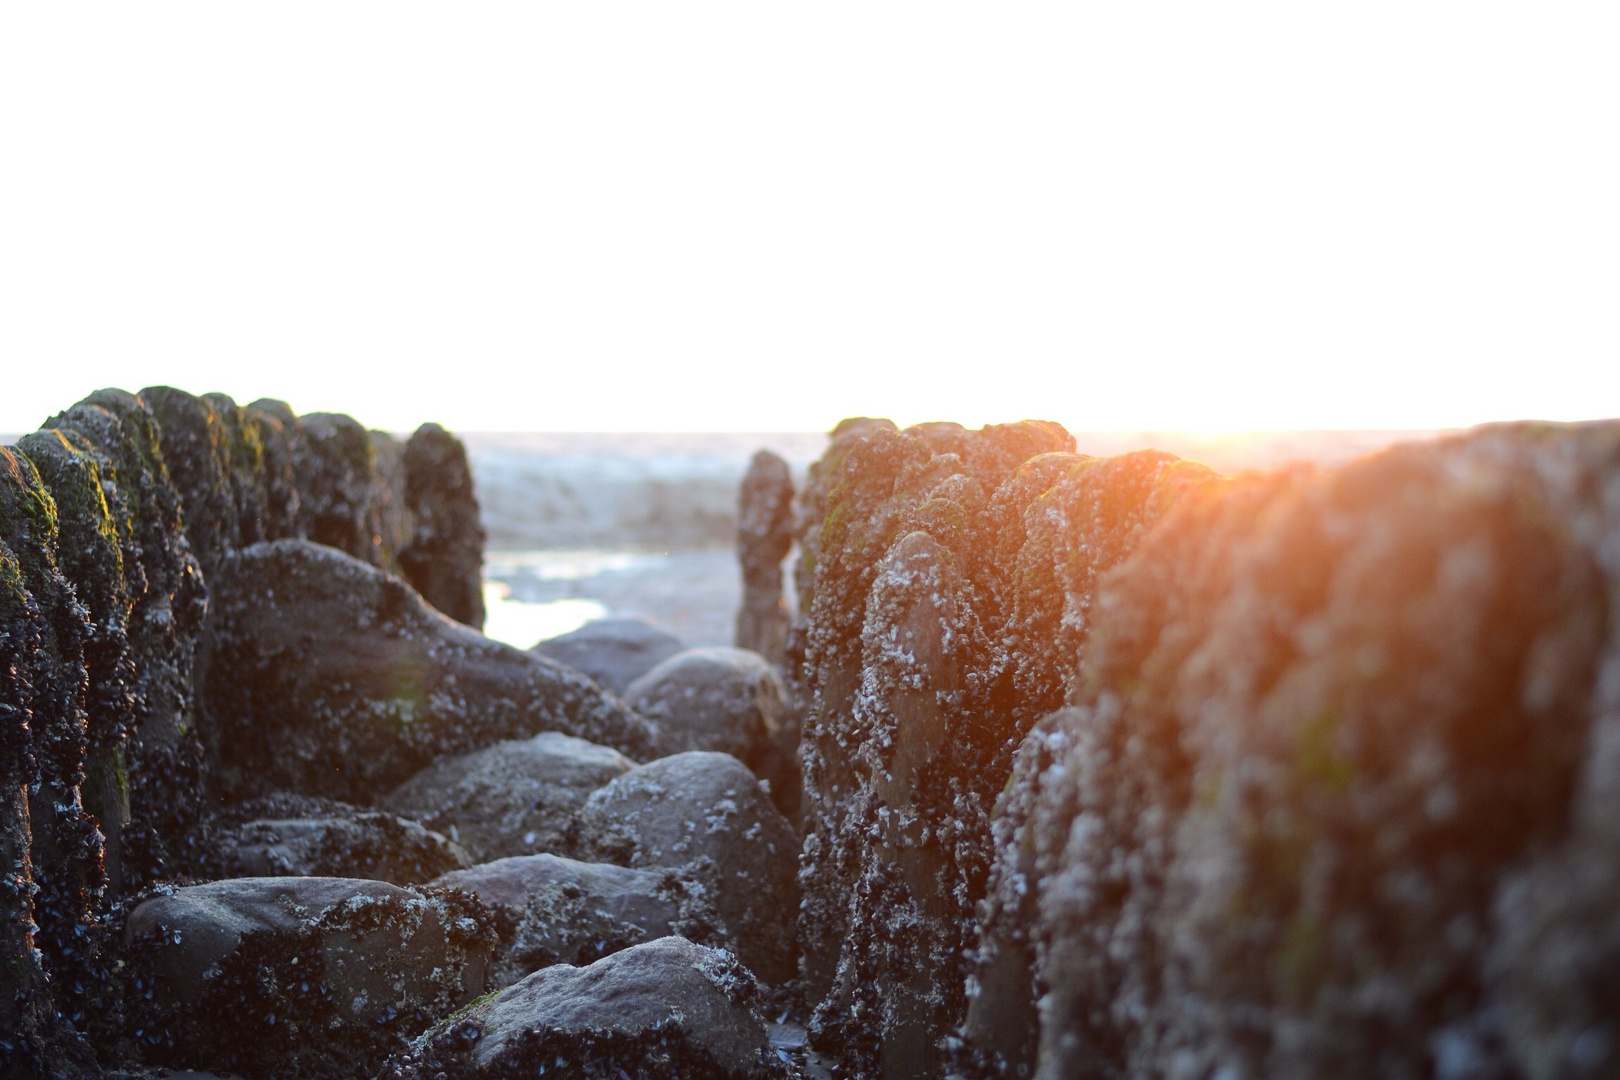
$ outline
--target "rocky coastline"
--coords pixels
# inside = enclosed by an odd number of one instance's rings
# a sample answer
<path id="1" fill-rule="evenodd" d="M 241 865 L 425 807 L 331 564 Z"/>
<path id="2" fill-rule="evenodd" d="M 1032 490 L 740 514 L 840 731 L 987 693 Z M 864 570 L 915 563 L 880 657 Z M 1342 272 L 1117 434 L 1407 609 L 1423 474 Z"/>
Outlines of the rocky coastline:
<path id="1" fill-rule="evenodd" d="M 483 525 L 464 447 L 435 423 L 402 441 L 343 417 L 160 387 L 95 393 L 0 452 L 0 980 L 0 1077 L 150 1078 L 201 1070 L 261 1078 L 735 1077 L 1212 1080 L 1282 1077 L 1532 1080 L 1620 1075 L 1620 422 L 1498 425 L 1387 449 L 1346 463 L 1226 476 L 1158 450 L 1090 457 L 1059 424 L 841 423 L 799 491 L 781 458 L 758 454 L 739 493 L 737 550 L 744 589 L 735 649 L 691 649 L 646 625 L 609 620 L 525 652 L 482 637 Z M 793 549 L 797 611 L 783 601 L 783 561 Z"/>

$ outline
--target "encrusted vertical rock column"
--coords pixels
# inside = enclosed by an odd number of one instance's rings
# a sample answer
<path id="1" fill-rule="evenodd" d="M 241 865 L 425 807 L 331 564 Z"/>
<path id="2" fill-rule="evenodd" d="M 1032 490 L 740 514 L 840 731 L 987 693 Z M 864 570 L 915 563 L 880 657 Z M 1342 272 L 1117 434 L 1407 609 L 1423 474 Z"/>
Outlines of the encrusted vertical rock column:
<path id="1" fill-rule="evenodd" d="M 1524 426 L 1391 450 L 1337 469 L 1246 478 L 1189 492 L 1101 587 L 1073 706 L 1050 716 L 1027 738 L 998 816 L 998 880 L 1023 893 L 1036 967 L 1025 1001 L 1040 1000 L 1038 1076 L 1289 1075 L 1356 1077 L 1606 1075 L 1615 1069 L 1613 906 L 1620 859 L 1597 838 L 1616 756 L 1607 745 L 1615 652 L 1613 539 L 1620 506 L 1620 425 Z M 981 967 L 980 1002 L 1017 984 Z M 987 1075 L 1017 1076 L 1015 1062 L 985 1062 Z"/>
<path id="2" fill-rule="evenodd" d="M 960 1015 L 964 972 L 961 959 L 989 861 L 988 813 L 1018 733 L 1002 729 L 1008 715 L 997 699 L 998 568 L 992 555 L 991 497 L 1030 456 L 1072 449 L 1072 440 L 1056 425 L 1029 422 L 969 432 L 957 425 L 930 424 L 897 433 L 878 424 L 841 446 L 816 544 L 806 670 L 813 695 L 804 748 L 807 834 L 800 874 L 805 898 L 799 925 L 809 994 L 820 1002 L 813 1023 L 814 1040 L 857 1074 L 924 1075 L 939 1064 L 936 1044 Z M 933 579 L 940 589 L 911 595 L 900 582 Z M 911 660 L 897 638 L 908 637 L 925 660 Z"/>
<path id="3" fill-rule="evenodd" d="M 462 442 L 436 423 L 421 424 L 404 448 L 405 501 L 413 522 L 411 542 L 398 556 L 402 573 L 434 607 L 457 621 L 481 630 L 485 616 L 482 588 L 484 534 L 471 471 Z"/>
<path id="4" fill-rule="evenodd" d="M 123 836 L 121 856 L 126 888 L 137 888 L 178 868 L 176 847 L 201 812 L 201 755 L 192 690 L 192 664 L 207 605 L 207 591 L 184 530 L 179 497 L 168 477 L 156 419 L 143 400 L 120 390 L 102 390 L 48 421 L 45 427 L 82 438 L 95 457 L 121 555 L 130 604 L 127 632 L 135 673 L 136 736 L 127 748 L 125 772 L 130 818 Z"/>
<path id="5" fill-rule="evenodd" d="M 126 579 L 117 523 L 107 501 L 108 490 L 117 492 L 114 478 L 104 477 L 91 443 L 76 431 L 45 430 L 23 437 L 17 447 L 34 464 L 57 506 L 59 531 L 59 565 L 89 615 L 89 632 L 82 647 L 87 675 L 85 780 L 81 795 L 86 808 L 99 825 L 104 840 L 107 880 L 116 890 L 123 881 L 123 829 L 129 822 L 127 741 L 135 732 L 137 717 L 137 674 L 128 636 L 128 623 L 132 602 Z"/>
<path id="6" fill-rule="evenodd" d="M 21 563 L 4 539 L 0 536 L 0 952 L 8 961 L 0 966 L 0 1072 L 7 1076 L 44 1076 L 44 1058 L 57 1034 L 56 1012 L 50 998 L 47 976 L 35 945 L 34 886 L 28 792 L 36 772 L 31 735 L 34 693 L 30 677 L 46 628 L 38 607 L 23 582 Z"/>
<path id="7" fill-rule="evenodd" d="M 266 502 L 266 539 L 300 538 L 308 535 L 298 477 L 298 464 L 308 453 L 307 438 L 297 417 L 285 402 L 272 399 L 259 399 L 244 408 L 245 422 L 254 428 L 263 451 L 263 478 Z"/>
<path id="8" fill-rule="evenodd" d="M 57 566 L 57 508 L 28 458 L 8 447 L 0 447 L 0 533 L 17 576 L 7 587 L 14 624 L 0 629 L 25 639 L 26 701 L 13 701 L 7 709 L 15 719 L 26 709 L 25 732 L 12 731 L 24 753 L 28 840 L 26 852 L 8 851 L 17 862 L 6 868 L 15 887 L 32 892 L 30 920 L 37 925 L 32 942 L 54 980 L 48 1007 L 61 1014 L 50 1028 L 71 1041 L 70 1024 L 87 1022 L 87 997 L 98 960 L 93 922 L 105 888 L 100 835 L 80 799 L 86 741 L 84 645 L 91 634 L 85 610 Z M 31 957 L 18 952 L 5 960 L 22 968 L 25 982 Z"/>
<path id="9" fill-rule="evenodd" d="M 779 667 L 785 666 L 786 640 L 790 619 L 783 594 L 783 563 L 793 543 L 794 519 L 794 487 L 787 462 L 769 450 L 756 451 L 740 487 L 736 545 L 743 581 L 743 596 L 737 619 L 735 644 L 758 653 Z"/>
<path id="10" fill-rule="evenodd" d="M 414 531 L 413 516 L 409 508 L 405 460 L 405 447 L 388 432 L 372 429 L 368 433 L 375 453 L 377 482 L 373 497 L 381 540 L 379 566 L 403 573 L 399 557 L 412 542 Z"/>
<path id="11" fill-rule="evenodd" d="M 374 504 L 377 484 L 376 459 L 368 430 L 348 415 L 330 413 L 310 413 L 297 418 L 304 437 L 294 464 L 300 495 L 300 536 L 333 547 L 375 566 L 382 566 L 380 521 Z"/>

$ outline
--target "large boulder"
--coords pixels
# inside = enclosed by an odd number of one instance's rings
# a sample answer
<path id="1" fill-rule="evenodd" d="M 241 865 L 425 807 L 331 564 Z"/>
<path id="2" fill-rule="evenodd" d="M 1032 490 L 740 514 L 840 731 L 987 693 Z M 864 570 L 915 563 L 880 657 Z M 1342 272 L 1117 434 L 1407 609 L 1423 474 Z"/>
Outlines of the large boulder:
<path id="1" fill-rule="evenodd" d="M 473 864 L 463 847 L 414 820 L 315 797 L 278 794 L 231 807 L 210 819 L 197 841 L 194 876 L 205 879 L 244 877 L 295 876 L 363 878 L 401 885 L 420 884 L 446 872 Z"/>
<path id="2" fill-rule="evenodd" d="M 486 638 L 431 609 L 405 582 L 326 546 L 285 539 L 233 552 L 222 562 L 213 583 L 208 629 L 199 659 L 199 694 L 206 714 L 216 790 L 230 800 L 279 789 L 364 804 L 396 787 L 438 757 L 471 751 L 499 740 L 556 730 L 617 748 L 634 758 L 652 755 L 657 733 L 640 717 L 575 671 Z"/>
<path id="3" fill-rule="evenodd" d="M 482 567 L 485 536 L 466 452 L 460 440 L 436 423 L 425 423 L 411 437 L 403 453 L 405 493 L 412 524 L 410 542 L 397 556 L 401 571 L 429 603 L 453 619 L 476 628 L 482 628 L 485 616 L 482 592 Z"/>
<path id="4" fill-rule="evenodd" d="M 671 936 L 625 950 L 585 967 L 558 965 L 540 971 L 438 1026 L 412 1053 L 391 1064 L 384 1076 L 392 1080 L 453 1076 L 476 1080 L 503 1080 L 552 1074 L 584 1080 L 688 1080 L 696 1077 L 731 1080 L 787 1075 L 776 1057 L 770 1053 L 765 1027 L 757 1011 L 758 991 L 751 976 L 730 955 Z"/>
<path id="5" fill-rule="evenodd" d="M 371 1075 L 388 1055 L 405 1050 L 408 1041 L 482 992 L 493 935 L 488 910 L 460 893 L 419 893 L 379 882 L 350 878 L 240 878 L 164 891 L 136 907 L 130 914 L 125 935 L 133 976 L 134 1025 L 148 1063 L 180 1067 L 229 1069 L 251 1078 L 288 1075 L 334 1077 Z"/>
<path id="6" fill-rule="evenodd" d="M 664 660 L 686 647 L 679 639 L 642 619 L 618 617 L 592 620 L 575 631 L 539 642 L 530 651 L 582 671 L 610 692 L 623 694 L 631 683 Z"/>
<path id="7" fill-rule="evenodd" d="M 578 849 L 583 857 L 635 867 L 696 867 L 697 872 L 710 874 L 716 912 L 724 934 L 735 943 L 738 956 L 759 978 L 772 985 L 784 982 L 797 973 L 791 923 L 797 906 L 795 882 L 799 845 L 792 828 L 771 803 L 752 773 L 732 756 L 709 752 L 688 752 L 662 758 L 628 772 L 593 794 L 581 811 Z"/>
<path id="8" fill-rule="evenodd" d="M 455 838 L 478 862 L 543 852 L 566 852 L 571 820 L 592 792 L 633 768 L 635 763 L 616 750 L 556 732 L 544 732 L 529 739 L 503 741 L 469 754 L 443 758 L 426 767 L 379 801 L 379 805 Z"/>
<path id="9" fill-rule="evenodd" d="M 683 651 L 668 658 L 630 684 L 623 695 L 631 706 L 658 726 L 668 753 L 703 750 L 725 753 L 741 760 L 769 785 L 774 799 L 785 793 L 791 799 L 784 811 L 798 802 L 796 740 L 788 741 L 796 732 L 791 728 L 787 690 L 776 668 L 758 653 L 739 648 L 711 647 Z"/>
<path id="10" fill-rule="evenodd" d="M 430 884 L 469 891 L 498 913 L 501 941 L 492 971 L 492 985 L 506 986 L 543 967 L 559 963 L 583 965 L 630 946 L 674 934 L 713 945 L 725 945 L 704 881 L 676 870 L 637 869 L 604 863 L 589 863 L 547 854 L 506 858 L 447 873 Z"/>

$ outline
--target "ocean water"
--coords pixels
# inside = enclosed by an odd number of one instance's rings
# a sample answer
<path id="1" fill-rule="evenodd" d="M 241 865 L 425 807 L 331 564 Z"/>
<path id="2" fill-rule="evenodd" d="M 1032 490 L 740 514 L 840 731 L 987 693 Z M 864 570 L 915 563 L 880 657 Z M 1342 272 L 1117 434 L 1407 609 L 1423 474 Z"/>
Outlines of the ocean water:
<path id="1" fill-rule="evenodd" d="M 731 547 L 680 551 L 534 550 L 487 552 L 485 565 L 486 635 L 524 649 L 541 640 L 574 630 L 589 620 L 611 615 L 642 617 L 674 634 L 689 646 L 731 645 L 741 593 L 740 569 Z"/>

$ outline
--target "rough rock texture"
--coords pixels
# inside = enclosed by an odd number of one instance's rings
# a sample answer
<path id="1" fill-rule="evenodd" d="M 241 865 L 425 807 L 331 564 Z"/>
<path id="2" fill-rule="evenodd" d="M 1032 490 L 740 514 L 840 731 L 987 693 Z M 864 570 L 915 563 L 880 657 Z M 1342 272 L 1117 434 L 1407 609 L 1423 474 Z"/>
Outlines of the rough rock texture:
<path id="1" fill-rule="evenodd" d="M 744 649 L 715 647 L 682 651 L 666 659 L 626 688 L 624 697 L 631 707 L 658 726 L 667 752 L 706 750 L 729 754 L 747 764 L 761 780 L 768 782 L 773 802 L 787 814 L 797 810 L 799 795 L 796 727 L 791 726 L 788 692 L 778 671 L 761 655 Z"/>
<path id="2" fill-rule="evenodd" d="M 379 805 L 455 838 L 478 861 L 545 852 L 566 852 L 571 820 L 592 792 L 634 767 L 635 763 L 616 750 L 555 732 L 544 732 L 530 739 L 503 741 L 473 753 L 437 760 L 380 800 Z"/>
<path id="3" fill-rule="evenodd" d="M 1027 740 L 1001 812 L 1000 895 L 1023 899 L 1035 942 L 1035 977 L 1024 993 L 1040 1000 L 1039 1076 L 1579 1076 L 1611 1073 L 1615 1025 L 1603 964 L 1612 953 L 1614 846 L 1595 841 L 1612 819 L 1599 809 L 1614 784 L 1607 718 L 1614 714 L 1616 524 L 1620 522 L 1620 428 L 1524 426 L 1391 451 L 1332 471 L 1246 479 L 1190 492 L 1103 587 L 1073 707 L 1049 717 Z M 983 972 L 981 995 L 1018 989 L 1006 970 Z"/>
<path id="4" fill-rule="evenodd" d="M 483 627 L 485 612 L 482 591 L 482 567 L 485 536 L 466 452 L 461 441 L 437 424 L 427 423 L 418 428 L 404 449 L 403 461 L 406 501 L 413 524 L 409 545 L 398 554 L 401 572 L 430 604 L 450 617 L 475 628 Z"/>
<path id="5" fill-rule="evenodd" d="M 201 816 L 201 744 L 198 737 L 192 685 L 193 656 L 207 606 L 207 590 L 183 528 L 179 500 L 163 458 L 156 418 L 143 400 L 120 390 L 101 390 L 47 422 L 46 426 L 87 447 L 95 460 L 120 551 L 130 607 L 126 631 L 135 672 L 133 689 L 136 729 L 117 782 L 129 809 L 117 852 L 125 889 L 133 889 L 176 870 L 188 832 Z M 79 501 L 64 492 L 65 501 Z"/>
<path id="6" fill-rule="evenodd" d="M 539 642 L 530 651 L 584 672 L 605 689 L 622 695 L 632 682 L 664 660 L 685 648 L 680 639 L 639 618 L 605 618 L 590 621 L 576 631 Z"/>
<path id="7" fill-rule="evenodd" d="M 687 752 L 663 758 L 632 770 L 594 793 L 579 814 L 580 836 L 577 849 L 585 858 L 635 867 L 681 867 L 696 863 L 696 872 L 709 874 L 721 932 L 736 943 L 737 956 L 765 983 L 780 984 L 796 973 L 792 924 L 797 899 L 794 879 L 799 845 L 791 826 L 773 807 L 752 773 L 733 757 L 711 752 Z"/>
<path id="8" fill-rule="evenodd" d="M 819 529 L 805 671 L 813 696 L 804 750 L 807 838 L 800 876 L 805 899 L 799 930 L 810 996 L 819 1003 L 812 1024 L 812 1043 L 858 1075 L 935 1076 L 944 1065 L 942 1041 L 963 1020 L 968 953 L 993 851 L 990 816 L 1018 742 L 1043 711 L 1059 704 L 1087 634 L 1093 585 L 1185 491 L 1211 479 L 1210 471 L 1152 451 L 1103 461 L 1072 454 L 1072 441 L 1057 425 L 1027 422 L 970 432 L 955 425 L 931 424 L 896 432 L 877 425 L 843 442 Z"/>
<path id="9" fill-rule="evenodd" d="M 265 539 L 275 539 L 302 536 L 301 519 L 301 496 L 294 462 L 306 451 L 304 435 L 296 417 L 284 402 L 262 399 L 243 407 L 243 424 L 252 428 L 262 450 L 262 480 L 265 502 Z"/>
<path id="10" fill-rule="evenodd" d="M 85 696 L 86 742 L 82 801 L 102 832 L 106 878 L 115 889 L 122 879 L 122 831 L 129 818 L 126 773 L 126 744 L 136 727 L 136 670 L 129 642 L 129 620 L 132 598 L 127 583 L 117 523 L 107 501 L 107 488 L 95 452 L 82 434 L 51 430 L 25 436 L 16 448 L 32 462 L 56 506 L 59 535 L 58 564 L 63 576 L 74 585 L 75 596 L 85 607 L 89 627 L 82 646 L 88 683 Z"/>
<path id="11" fill-rule="evenodd" d="M 201 879 L 240 877 L 297 876 L 363 878 L 403 885 L 420 884 L 448 871 L 473 865 L 468 853 L 445 836 L 413 820 L 316 797 L 280 794 L 236 804 L 209 820 L 195 844 L 198 855 L 191 875 Z"/>
<path id="12" fill-rule="evenodd" d="M 137 396 L 150 410 L 159 427 L 163 460 L 180 501 L 180 511 L 190 548 L 207 580 L 225 551 L 238 545 L 237 508 L 233 495 L 231 451 L 223 421 L 209 401 L 169 386 L 146 387 Z"/>
<path id="13" fill-rule="evenodd" d="M 754 456 L 740 486 L 736 546 L 743 582 L 743 596 L 737 618 L 735 644 L 759 654 L 778 666 L 784 664 L 787 631 L 791 620 L 783 594 L 782 563 L 791 548 L 794 536 L 794 490 L 790 470 L 785 460 L 768 450 L 759 450 Z"/>
<path id="14" fill-rule="evenodd" d="M 47 972 L 59 978 L 54 1004 L 77 1026 L 86 1023 L 94 980 L 101 976 L 98 940 L 93 932 L 105 885 L 101 835 L 81 800 L 86 744 L 85 694 L 87 683 L 83 651 L 92 634 L 87 612 L 58 566 L 58 512 L 29 457 L 0 446 L 0 532 L 17 562 L 20 586 L 36 604 L 38 636 L 27 675 L 30 686 L 26 743 L 33 770 L 27 781 L 30 877 L 33 885 L 32 916 L 38 927 L 33 944 L 41 951 Z"/>
<path id="15" fill-rule="evenodd" d="M 375 453 L 368 430 L 351 417 L 342 414 L 310 413 L 297 418 L 303 435 L 294 464 L 300 495 L 300 536 L 338 549 L 374 566 L 384 566 L 381 518 L 375 502 L 379 483 Z"/>
<path id="16" fill-rule="evenodd" d="M 0 453 L 0 546 L 4 550 L 6 670 L 0 712 L 8 733 L 3 775 L 16 783 L 1 812 L 7 925 L 16 929 L 0 1042 L 0 1075 L 92 1073 L 95 1053 L 110 1069 L 125 1066 L 128 997 L 116 944 L 107 936 L 123 900 L 157 880 L 193 874 L 207 863 L 225 815 L 203 824 L 218 798 L 204 753 L 205 719 L 194 702 L 195 656 L 209 600 L 204 565 L 211 573 L 243 546 L 303 532 L 297 464 L 321 455 L 291 410 L 269 401 L 242 409 L 226 396 L 155 387 L 136 395 L 117 390 L 98 391 Z M 322 868 L 339 849 L 367 873 L 407 875 L 401 853 L 429 835 L 417 825 L 350 809 L 323 822 L 323 843 L 285 835 L 282 849 L 303 848 L 285 869 Z M 459 863 L 431 858 L 427 842 L 417 880 Z M 288 817 L 253 827 L 286 830 L 297 824 Z"/>
<path id="17" fill-rule="evenodd" d="M 705 882 L 678 869 L 635 869 L 612 864 L 583 862 L 548 854 L 501 859 L 445 874 L 431 885 L 468 891 L 497 912 L 501 941 L 492 970 L 491 984 L 502 988 L 541 968 L 560 963 L 583 965 L 635 944 L 673 934 L 714 946 L 726 945 Z"/>
<path id="18" fill-rule="evenodd" d="M 552 1074 L 584 1080 L 686 1080 L 697 1077 L 725 1080 L 786 1075 L 769 1050 L 764 1025 L 757 1012 L 758 992 L 751 976 L 728 954 L 670 936 L 625 950 L 585 967 L 550 966 L 460 1013 L 431 1032 L 422 1046 L 394 1063 L 383 1075 L 391 1079 L 449 1076 L 494 1080 Z"/>
<path id="19" fill-rule="evenodd" d="M 214 786 L 223 798 L 236 799 L 277 789 L 365 804 L 394 788 L 439 756 L 467 752 L 498 740 L 557 730 L 617 748 L 633 757 L 651 756 L 657 736 L 644 720 L 578 673 L 483 637 L 435 612 L 404 582 L 322 545 L 284 539 L 234 552 L 223 561 L 215 578 L 205 651 L 199 658 L 199 693 L 207 714 Z"/>
<path id="20" fill-rule="evenodd" d="M 59 1075 L 91 1075 L 88 1050 L 54 1004 L 43 954 L 36 948 L 35 857 L 30 826 L 29 791 L 41 771 L 32 728 L 37 718 L 44 729 L 50 700 L 36 698 L 35 684 L 48 685 L 43 645 L 53 631 L 27 587 L 22 565 L 4 537 L 0 537 L 0 875 L 0 943 L 8 960 L 0 968 L 0 1076 L 44 1077 L 49 1067 Z M 36 714 L 36 701 L 44 707 Z"/>
<path id="21" fill-rule="evenodd" d="M 180 1067 L 229 1069 L 246 1077 L 348 1077 L 373 1074 L 387 1055 L 405 1050 L 408 1041 L 480 993 L 494 936 L 488 909 L 460 892 L 416 892 L 377 882 L 351 878 L 241 878 L 160 892 L 131 911 L 126 929 L 136 1000 L 140 1005 L 139 1036 L 148 1063 Z"/>
<path id="22" fill-rule="evenodd" d="M 187 538 L 207 580 L 226 551 L 284 534 L 285 521 L 272 519 L 270 486 L 260 425 L 225 394 L 209 394 L 199 397 L 172 387 L 148 387 L 139 393 L 159 424 L 164 461 L 179 497 Z"/>

